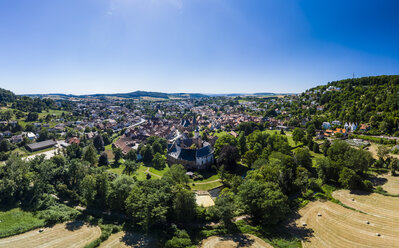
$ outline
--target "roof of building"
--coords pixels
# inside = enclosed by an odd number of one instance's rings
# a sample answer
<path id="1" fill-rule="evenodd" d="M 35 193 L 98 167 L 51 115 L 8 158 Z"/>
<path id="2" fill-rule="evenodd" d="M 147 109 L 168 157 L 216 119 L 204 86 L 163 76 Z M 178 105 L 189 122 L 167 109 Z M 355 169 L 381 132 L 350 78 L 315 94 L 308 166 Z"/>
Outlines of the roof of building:
<path id="1" fill-rule="evenodd" d="M 35 150 L 48 147 L 51 146 L 53 146 L 57 144 L 58 143 L 54 140 L 48 140 L 39 142 L 35 143 L 26 145 L 32 150 Z"/>

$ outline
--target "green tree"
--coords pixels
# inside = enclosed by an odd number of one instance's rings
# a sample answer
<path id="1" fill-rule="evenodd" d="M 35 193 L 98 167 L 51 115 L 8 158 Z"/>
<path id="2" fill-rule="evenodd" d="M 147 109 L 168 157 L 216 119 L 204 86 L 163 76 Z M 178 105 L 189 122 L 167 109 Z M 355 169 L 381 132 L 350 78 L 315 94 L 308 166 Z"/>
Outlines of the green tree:
<path id="1" fill-rule="evenodd" d="M 234 215 L 234 214 L 237 209 L 234 199 L 234 194 L 231 192 L 227 190 L 223 190 L 221 194 L 220 194 L 218 198 L 216 198 L 215 204 L 216 205 L 211 208 L 211 212 L 219 219 L 222 221 L 222 222 L 226 227 L 230 227 L 233 223 L 232 222 Z"/>
<path id="2" fill-rule="evenodd" d="M 100 165 L 98 166 L 107 166 L 109 164 L 108 157 L 107 153 L 103 152 L 102 152 L 99 158 L 98 164 Z"/>
<path id="3" fill-rule="evenodd" d="M 187 185 L 189 182 L 189 178 L 186 174 L 186 170 L 183 165 L 179 164 L 173 164 L 167 172 L 166 171 L 162 178 L 168 182 L 173 185 L 178 184 Z"/>
<path id="4" fill-rule="evenodd" d="M 356 173 L 356 172 L 351 169 L 344 167 L 341 171 L 339 175 L 339 182 L 344 188 L 352 190 L 361 188 L 361 179 Z"/>
<path id="5" fill-rule="evenodd" d="M 257 159 L 257 155 L 255 151 L 253 150 L 248 150 L 242 157 L 243 162 L 251 168 L 254 163 Z"/>
<path id="6" fill-rule="evenodd" d="M 299 141 L 300 143 L 304 138 L 305 137 L 305 133 L 302 129 L 298 128 L 295 128 L 292 135 L 293 139 L 296 145 Z"/>
<path id="7" fill-rule="evenodd" d="M 170 185 L 164 180 L 154 179 L 156 180 L 149 180 L 137 182 L 133 187 L 126 201 L 126 207 L 127 211 L 136 223 L 142 227 L 144 231 L 148 231 L 152 227 L 155 225 L 162 225 L 166 224 L 169 209 L 172 204 L 172 194 Z"/>
<path id="8" fill-rule="evenodd" d="M 252 179 L 247 179 L 239 188 L 238 196 L 243 208 L 247 214 L 249 214 L 256 223 L 261 223 L 265 225 L 274 225 L 286 217 L 286 215 L 289 211 L 288 200 L 287 196 L 283 194 L 277 184 L 269 182 L 259 181 Z"/>
<path id="9" fill-rule="evenodd" d="M 84 199 L 86 204 L 88 205 L 92 205 L 95 201 L 97 192 L 96 178 L 92 175 L 88 175 L 83 178 L 83 179 L 80 186 L 80 190 Z"/>
<path id="10" fill-rule="evenodd" d="M 104 143 L 103 139 L 101 135 L 96 135 L 93 140 L 93 143 L 95 147 L 98 151 L 103 151 L 104 149 Z"/>
<path id="11" fill-rule="evenodd" d="M 92 165 L 95 165 L 97 162 L 97 154 L 96 150 L 93 145 L 89 145 L 85 150 L 83 154 L 83 160 L 87 161 L 88 162 Z"/>
<path id="12" fill-rule="evenodd" d="M 161 153 L 156 153 L 153 158 L 152 161 L 152 165 L 155 169 L 159 170 L 163 170 L 166 166 L 166 160 L 163 155 L 159 154 Z"/>
<path id="13" fill-rule="evenodd" d="M 121 175 L 111 182 L 110 187 L 110 192 L 108 196 L 107 202 L 110 208 L 115 211 L 125 211 L 125 201 L 129 195 L 129 194 L 133 188 L 133 186 L 135 182 L 133 178 L 129 176 L 123 175 Z"/>
<path id="14" fill-rule="evenodd" d="M 173 187 L 173 205 L 172 205 L 174 220 L 175 220 L 181 223 L 186 223 L 191 221 L 195 216 L 196 206 L 197 208 L 195 196 L 194 192 L 187 188 L 182 186 L 176 185 L 178 186 Z"/>
<path id="15" fill-rule="evenodd" d="M 125 166 L 124 171 L 123 169 L 123 174 L 126 174 L 130 176 L 130 175 L 135 173 L 138 169 L 140 166 L 140 164 L 134 161 L 130 160 L 126 160 L 124 164 Z"/>
<path id="16" fill-rule="evenodd" d="M 117 165 L 120 163 L 118 162 L 122 159 L 123 153 L 122 155 L 122 150 L 119 148 L 115 148 L 117 147 L 113 148 L 114 159 L 114 163 Z"/>
<path id="17" fill-rule="evenodd" d="M 227 145 L 228 146 L 224 146 L 221 151 L 217 160 L 217 163 L 220 165 L 225 165 L 225 168 L 228 170 L 232 171 L 236 169 L 237 162 L 240 157 L 239 156 L 239 152 L 237 148 L 233 146 Z"/>
<path id="18" fill-rule="evenodd" d="M 128 150 L 130 151 L 126 154 L 125 159 L 129 160 L 136 161 L 137 159 L 136 151 L 134 149 L 130 149 L 132 150 Z"/>

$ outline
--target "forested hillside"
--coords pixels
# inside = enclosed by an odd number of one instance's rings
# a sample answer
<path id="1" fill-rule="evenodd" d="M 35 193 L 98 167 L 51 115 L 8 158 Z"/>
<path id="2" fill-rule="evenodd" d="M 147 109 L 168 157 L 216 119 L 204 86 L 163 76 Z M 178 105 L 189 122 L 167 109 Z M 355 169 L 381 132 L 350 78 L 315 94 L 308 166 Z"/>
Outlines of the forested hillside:
<path id="1" fill-rule="evenodd" d="M 349 79 L 331 82 L 326 85 L 313 88 L 301 94 L 302 100 L 316 106 L 320 106 L 325 107 L 317 114 L 323 114 L 329 119 L 336 119 L 345 122 L 369 123 L 373 129 L 383 133 L 392 134 L 398 131 L 399 119 L 399 75 L 383 76 L 368 77 Z"/>

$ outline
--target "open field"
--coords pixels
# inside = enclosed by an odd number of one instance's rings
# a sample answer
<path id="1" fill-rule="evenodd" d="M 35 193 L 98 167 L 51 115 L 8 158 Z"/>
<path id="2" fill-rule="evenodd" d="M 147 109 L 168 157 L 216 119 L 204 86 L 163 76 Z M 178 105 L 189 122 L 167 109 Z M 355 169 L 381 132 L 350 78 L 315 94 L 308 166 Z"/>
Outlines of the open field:
<path id="1" fill-rule="evenodd" d="M 0 239 L 0 248 L 6 247 L 21 248 L 33 247 L 38 248 L 63 247 L 82 247 L 86 244 L 98 238 L 101 234 L 101 230 L 99 227 L 89 226 L 86 225 L 82 222 L 68 222 L 70 223 L 58 224 L 49 228 L 44 228 L 44 232 L 39 232 L 39 228 L 19 235 L 8 237 L 9 238 Z"/>
<path id="2" fill-rule="evenodd" d="M 386 174 L 382 175 L 378 175 L 374 178 L 376 179 L 371 180 L 376 186 L 380 186 L 386 191 L 390 194 L 397 195 L 399 194 L 399 176 L 393 176 L 389 174 Z"/>
<path id="3" fill-rule="evenodd" d="M 18 208 L 15 208 L 7 211 L 0 212 L 0 237 L 5 237 L 25 232 L 30 230 L 36 228 L 40 227 L 44 225 L 44 220 L 40 219 L 36 217 L 30 212 L 26 212 Z"/>
<path id="4" fill-rule="evenodd" d="M 234 248 L 238 247 L 259 248 L 272 248 L 272 246 L 261 239 L 255 236 L 249 234 L 245 234 L 243 235 L 239 235 L 231 236 L 233 235 L 219 236 L 212 236 L 202 241 L 200 247 L 203 248 Z"/>
<path id="5" fill-rule="evenodd" d="M 98 247 L 103 248 L 132 248 L 145 247 L 143 248 L 149 247 L 147 248 L 157 247 L 155 239 L 152 238 L 142 234 L 134 233 L 119 232 L 114 234 L 113 234 L 105 241 Z"/>
<path id="6" fill-rule="evenodd" d="M 399 198 L 395 197 L 385 196 L 380 194 L 374 193 L 368 195 L 362 194 L 354 194 L 347 190 L 334 191 L 332 195 L 335 199 L 339 200 L 344 204 L 348 206 L 374 216 L 381 218 L 386 218 L 399 224 Z"/>
<path id="7" fill-rule="evenodd" d="M 299 211 L 300 218 L 296 220 L 296 224 L 302 231 L 297 234 L 303 239 L 302 243 L 303 247 L 399 247 L 399 228 L 397 219 L 393 219 L 361 213 L 344 207 L 329 201 L 323 202 L 318 201 L 310 203 Z M 303 223 L 306 223 L 307 227 L 303 227 Z M 381 236 L 377 236 L 378 232 Z"/>

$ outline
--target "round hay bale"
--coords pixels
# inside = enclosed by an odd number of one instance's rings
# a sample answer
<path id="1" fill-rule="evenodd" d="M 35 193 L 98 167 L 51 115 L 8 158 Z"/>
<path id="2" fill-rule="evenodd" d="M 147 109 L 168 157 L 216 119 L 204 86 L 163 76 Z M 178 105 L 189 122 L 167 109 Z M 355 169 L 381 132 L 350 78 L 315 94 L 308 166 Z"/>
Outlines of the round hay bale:
<path id="1" fill-rule="evenodd" d="M 308 225 L 306 223 L 302 223 L 303 228 L 304 227 Z"/>
<path id="2" fill-rule="evenodd" d="M 366 224 L 370 224 L 370 222 L 368 221 L 366 221 Z"/>
<path id="3" fill-rule="evenodd" d="M 377 235 L 378 237 L 382 235 L 380 233 L 376 233 L 376 237 Z"/>
<path id="4" fill-rule="evenodd" d="M 319 217 L 323 215 L 320 213 L 318 213 L 317 216 L 319 216 Z"/>

